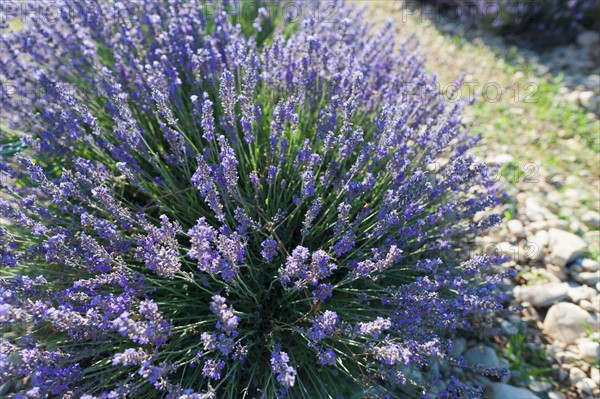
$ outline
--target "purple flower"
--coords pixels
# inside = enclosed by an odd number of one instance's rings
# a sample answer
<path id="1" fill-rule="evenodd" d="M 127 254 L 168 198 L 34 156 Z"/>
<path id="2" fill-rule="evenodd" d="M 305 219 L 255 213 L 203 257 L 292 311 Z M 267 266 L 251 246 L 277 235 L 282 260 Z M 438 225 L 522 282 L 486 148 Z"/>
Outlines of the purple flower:
<path id="1" fill-rule="evenodd" d="M 148 268 L 160 276 L 172 277 L 181 269 L 181 263 L 179 259 L 179 246 L 176 239 L 176 235 L 181 231 L 180 225 L 171 223 L 165 215 L 161 215 L 161 227 L 157 228 L 153 226 L 149 226 L 150 231 L 148 235 L 138 237 L 138 245 L 137 256 L 143 258 Z"/>
<path id="2" fill-rule="evenodd" d="M 149 355 L 140 348 L 137 349 L 129 348 L 122 353 L 118 353 L 113 356 L 113 360 L 112 364 L 115 365 L 131 366 L 132 365 L 139 365 L 148 359 Z"/>
<path id="3" fill-rule="evenodd" d="M 270 238 L 266 238 L 261 244 L 262 249 L 261 254 L 264 259 L 268 262 L 271 263 L 273 260 L 277 255 L 277 251 L 278 245 L 277 243 L 274 239 Z"/>
<path id="4" fill-rule="evenodd" d="M 309 257 L 309 251 L 306 247 L 298 246 L 292 251 L 291 257 L 290 255 L 286 260 L 286 264 L 284 269 L 280 272 L 278 277 L 282 284 L 286 284 L 291 282 L 293 278 L 302 279 L 306 278 L 307 266 L 306 262 Z"/>
<path id="5" fill-rule="evenodd" d="M 312 327 L 309 332 L 309 336 L 311 340 L 315 342 L 319 341 L 329 335 L 333 334 L 337 325 L 339 321 L 339 318 L 336 312 L 327 310 L 321 315 L 317 317 L 313 323 Z"/>
<path id="6" fill-rule="evenodd" d="M 333 292 L 333 286 L 330 284 L 319 284 L 316 290 L 313 291 L 312 294 L 314 296 L 321 302 L 323 302 L 328 298 L 332 296 Z"/>
<path id="7" fill-rule="evenodd" d="M 198 167 L 191 180 L 195 188 L 199 190 L 205 201 L 217 216 L 218 220 L 223 221 L 224 219 L 223 206 L 220 201 L 220 198 L 215 185 L 213 181 L 209 167 L 201 154 L 198 154 L 197 159 Z"/>
<path id="8" fill-rule="evenodd" d="M 326 365 L 335 366 L 336 362 L 336 355 L 334 351 L 330 348 L 326 348 L 328 349 L 320 349 L 318 353 L 318 363 L 322 365 Z"/>
<path id="9" fill-rule="evenodd" d="M 294 386 L 297 372 L 293 367 L 289 365 L 290 360 L 288 354 L 285 352 L 281 351 L 281 345 L 276 345 L 271 355 L 270 362 L 272 371 L 276 374 L 276 380 L 282 387 L 286 388 L 290 388 Z"/>
<path id="10" fill-rule="evenodd" d="M 209 141 L 213 140 L 215 136 L 215 126 L 213 114 L 213 103 L 209 99 L 208 93 L 204 92 L 203 94 L 202 113 L 202 120 L 201 125 L 203 132 L 203 138 Z"/>
<path id="11" fill-rule="evenodd" d="M 359 323 L 360 329 L 361 334 L 372 336 L 373 338 L 378 339 L 381 333 L 386 330 L 390 329 L 392 326 L 390 319 L 385 319 L 381 317 L 376 317 L 375 321 L 364 323 Z"/>
<path id="12" fill-rule="evenodd" d="M 213 296 L 210 304 L 210 308 L 211 312 L 217 316 L 219 320 L 216 326 L 227 334 L 235 337 L 237 334 L 237 328 L 240 318 L 233 314 L 233 310 L 226 305 L 226 299 L 218 295 Z"/>
<path id="13" fill-rule="evenodd" d="M 202 374 L 204 376 L 214 380 L 221 380 L 221 372 L 225 366 L 225 362 L 221 360 L 216 360 L 210 359 L 205 362 L 203 367 Z"/>

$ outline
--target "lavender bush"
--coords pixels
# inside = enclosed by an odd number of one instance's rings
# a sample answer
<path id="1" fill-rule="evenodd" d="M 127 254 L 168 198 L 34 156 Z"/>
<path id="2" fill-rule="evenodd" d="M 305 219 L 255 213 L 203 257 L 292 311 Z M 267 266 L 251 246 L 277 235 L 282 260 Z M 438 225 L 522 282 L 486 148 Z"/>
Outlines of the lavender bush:
<path id="1" fill-rule="evenodd" d="M 502 30 L 520 31 L 531 30 L 544 31 L 557 35 L 561 35 L 574 30 L 585 18 L 586 14 L 598 9 L 598 4 L 596 0 L 435 0 L 435 4 L 442 7 L 451 9 L 463 21 L 486 27 Z"/>
<path id="2" fill-rule="evenodd" d="M 257 38 L 270 17 L 263 8 L 247 26 L 233 24 L 225 13 L 206 13 L 201 2 L 147 0 L 138 14 L 116 2 L 77 1 L 50 26 L 37 18 L 20 31 L 4 33 L 1 46 L 2 101 L 8 131 L 28 147 L 19 157 L 5 159 L 0 165 L 7 182 L 3 185 L 0 209 L 5 224 L 0 230 L 0 320 L 5 332 L 0 342 L 0 380 L 11 385 L 7 398 L 249 398 L 420 397 L 425 394 L 446 398 L 478 395 L 454 377 L 436 372 L 439 362 L 463 363 L 450 357 L 452 331 L 472 328 L 477 315 L 498 307 L 492 291 L 500 277 L 493 273 L 493 260 L 484 256 L 464 257 L 464 243 L 500 219 L 497 215 L 474 219 L 475 214 L 502 202 L 493 173 L 466 153 L 478 141 L 461 128 L 460 105 L 445 103 L 409 39 L 398 47 L 391 25 L 375 35 L 359 14 L 340 5 L 333 21 L 306 15 L 290 29 Z"/>

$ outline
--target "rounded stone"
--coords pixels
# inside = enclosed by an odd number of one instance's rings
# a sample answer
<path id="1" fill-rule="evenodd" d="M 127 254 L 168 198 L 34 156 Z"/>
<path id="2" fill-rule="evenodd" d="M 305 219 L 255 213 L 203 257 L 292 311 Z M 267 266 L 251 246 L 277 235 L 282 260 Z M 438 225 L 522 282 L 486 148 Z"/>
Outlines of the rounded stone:
<path id="1" fill-rule="evenodd" d="M 575 384 L 580 381 L 586 378 L 587 377 L 586 373 L 582 370 L 576 367 L 572 367 L 569 373 L 569 380 L 571 384 Z"/>
<path id="2" fill-rule="evenodd" d="M 484 393 L 484 398 L 489 399 L 539 399 L 539 397 L 530 391 L 526 389 L 522 388 L 518 388 L 504 383 L 493 383 L 485 388 Z"/>
<path id="3" fill-rule="evenodd" d="M 578 347 L 579 353 L 583 359 L 587 360 L 591 362 L 600 360 L 600 346 L 599 342 L 589 341 L 578 342 Z"/>
<path id="4" fill-rule="evenodd" d="M 550 283 L 546 284 L 539 284 L 527 286 L 518 286 L 514 288 L 514 293 L 515 299 L 521 302 L 528 302 L 535 306 L 543 307 L 548 306 L 556 302 L 559 302 L 566 298 L 568 294 L 568 285 L 565 283 Z"/>
<path id="5" fill-rule="evenodd" d="M 464 354 L 464 358 L 467 363 L 472 366 L 482 366 L 488 368 L 499 368 L 500 363 L 497 355 L 495 351 L 491 348 L 487 346 L 483 345 L 477 345 L 467 350 Z"/>
<path id="6" fill-rule="evenodd" d="M 520 237 L 524 235 L 524 228 L 523 224 L 520 220 L 516 219 L 512 219 L 507 222 L 507 227 L 510 233 L 515 236 Z"/>
<path id="7" fill-rule="evenodd" d="M 566 343 L 574 343 L 577 339 L 586 335 L 586 326 L 593 326 L 597 324 L 593 316 L 578 306 L 571 303 L 562 302 L 554 305 L 549 309 L 543 324 L 543 329 L 550 337 Z"/>

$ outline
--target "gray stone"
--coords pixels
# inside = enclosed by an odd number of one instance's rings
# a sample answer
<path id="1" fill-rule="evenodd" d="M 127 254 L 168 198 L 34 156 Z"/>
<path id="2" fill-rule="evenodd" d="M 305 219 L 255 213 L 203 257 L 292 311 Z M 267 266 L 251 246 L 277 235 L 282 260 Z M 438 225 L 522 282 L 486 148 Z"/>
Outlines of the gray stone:
<path id="1" fill-rule="evenodd" d="M 596 367 L 591 367 L 590 374 L 590 378 L 595 381 L 600 381 L 600 369 Z"/>
<path id="2" fill-rule="evenodd" d="M 556 217 L 551 211 L 541 205 L 540 201 L 534 197 L 528 197 L 525 202 L 525 215 L 532 221 L 542 222 Z"/>
<path id="3" fill-rule="evenodd" d="M 488 254 L 492 254 L 499 256 L 507 256 L 513 260 L 517 260 L 519 257 L 519 247 L 510 243 L 505 241 L 499 243 L 489 244 L 485 247 Z"/>
<path id="4" fill-rule="evenodd" d="M 522 388 L 518 388 L 504 383 L 493 383 L 485 388 L 484 393 L 484 398 L 489 399 L 539 399 L 539 397 L 530 391 L 526 389 Z"/>
<path id="5" fill-rule="evenodd" d="M 537 277 L 537 282 L 532 282 L 532 284 L 551 283 L 556 283 L 560 284 L 563 283 L 561 279 L 556 276 L 555 274 L 548 270 L 540 268 L 533 268 L 531 271 L 532 274 Z M 540 281 L 540 278 L 544 280 L 545 281 Z"/>
<path id="6" fill-rule="evenodd" d="M 569 372 L 569 380 L 571 384 L 575 384 L 580 381 L 586 378 L 587 377 L 586 373 L 582 370 L 576 367 L 573 367 Z"/>
<path id="7" fill-rule="evenodd" d="M 577 42 L 579 45 L 588 49 L 593 49 L 600 45 L 600 33 L 593 31 L 582 31 L 577 37 Z"/>
<path id="8" fill-rule="evenodd" d="M 580 92 L 578 91 L 574 91 L 567 94 L 566 93 L 565 100 L 568 102 L 572 104 L 579 104 L 579 96 Z"/>
<path id="9" fill-rule="evenodd" d="M 584 83 L 586 87 L 587 88 L 596 92 L 600 91 L 600 75 L 596 74 L 591 74 L 593 75 L 590 75 L 586 78 Z M 600 229 L 600 220 L 598 220 L 599 225 L 598 226 Z"/>
<path id="10" fill-rule="evenodd" d="M 549 306 L 555 302 L 559 302 L 566 298 L 568 294 L 568 285 L 565 283 L 548 283 L 546 284 L 541 284 L 526 286 L 516 286 L 513 292 L 516 300 L 520 302 L 528 302 L 535 306 L 544 307 Z"/>
<path id="11" fill-rule="evenodd" d="M 415 369 L 411 367 L 403 366 L 401 366 L 400 369 L 403 374 L 410 380 L 417 384 L 417 385 L 421 385 L 425 383 L 425 379 L 423 375 L 420 371 Z"/>
<path id="12" fill-rule="evenodd" d="M 489 368 L 498 368 L 500 364 L 498 357 L 493 349 L 489 347 L 482 345 L 478 345 L 467 350 L 464 354 L 465 361 L 472 366 L 481 366 Z"/>
<path id="13" fill-rule="evenodd" d="M 563 393 L 557 392 L 549 392 L 548 394 L 547 392 L 548 399 L 566 399 L 566 398 Z"/>
<path id="14" fill-rule="evenodd" d="M 543 230 L 540 230 L 532 236 L 528 238 L 527 242 L 532 245 L 535 245 L 538 249 L 538 251 L 542 252 L 547 245 L 548 245 L 549 239 L 547 231 Z"/>
<path id="15" fill-rule="evenodd" d="M 584 379 L 580 381 L 575 384 L 578 390 L 583 393 L 588 394 L 592 394 L 594 390 L 598 387 L 598 384 L 593 380 L 589 378 L 584 378 Z"/>
<path id="16" fill-rule="evenodd" d="M 579 93 L 579 101 L 582 106 L 586 108 L 591 110 L 595 110 L 598 106 L 598 96 L 592 91 L 584 91 Z"/>
<path id="17" fill-rule="evenodd" d="M 558 229 L 552 228 L 548 231 L 549 239 L 549 247 L 551 251 L 550 255 L 553 261 L 559 265 L 564 266 L 571 260 L 583 254 L 583 252 L 587 247 L 586 242 L 580 237 L 568 232 Z"/>
<path id="18" fill-rule="evenodd" d="M 583 269 L 589 272 L 598 272 L 600 269 L 600 263 L 592 259 L 591 259 L 586 258 L 581 260 L 581 265 Z"/>
<path id="19" fill-rule="evenodd" d="M 597 309 L 590 301 L 583 299 L 585 300 L 580 301 L 579 304 L 580 307 L 589 312 L 593 312 L 597 310 Z"/>
<path id="20" fill-rule="evenodd" d="M 555 229 L 566 230 L 568 229 L 568 221 L 560 219 L 554 219 L 556 220 L 542 221 L 534 222 L 529 224 L 526 229 L 527 231 L 536 232 L 542 230 L 547 230 L 553 228 Z"/>
<path id="21" fill-rule="evenodd" d="M 593 286 L 600 282 L 600 274 L 597 272 L 581 272 L 574 274 L 574 276 L 573 276 L 576 280 L 581 282 L 589 286 Z"/>
<path id="22" fill-rule="evenodd" d="M 520 220 L 516 219 L 512 219 L 507 222 L 507 227 L 510 233 L 514 235 L 515 236 L 520 237 L 524 236 L 524 228 L 523 224 Z"/>
<path id="23" fill-rule="evenodd" d="M 558 373 L 558 378 L 559 382 L 565 382 L 569 375 L 567 371 L 563 369 L 560 369 Z"/>
<path id="24" fill-rule="evenodd" d="M 463 354 L 467 346 L 467 342 L 465 338 L 460 337 L 454 340 L 453 341 L 453 345 L 452 354 L 455 358 Z"/>
<path id="25" fill-rule="evenodd" d="M 571 303 L 562 302 L 554 305 L 549 309 L 543 324 L 543 328 L 546 333 L 553 338 L 566 343 L 574 343 L 577 339 L 586 335 L 586 324 L 592 326 L 596 323 L 593 316 L 578 306 Z"/>
<path id="26" fill-rule="evenodd" d="M 568 290 L 568 295 L 572 302 L 577 303 L 583 300 L 587 300 L 592 301 L 596 295 L 597 291 L 593 288 L 585 285 L 577 285 L 575 286 L 570 286 Z"/>
<path id="27" fill-rule="evenodd" d="M 591 210 L 584 213 L 581 218 L 581 221 L 589 227 L 593 229 L 600 229 L 600 213 L 596 211 L 591 211 Z"/>
<path id="28" fill-rule="evenodd" d="M 591 362 L 600 361 L 600 345 L 598 342 L 588 341 L 578 342 L 578 347 L 579 353 L 583 359 L 587 360 Z"/>
<path id="29" fill-rule="evenodd" d="M 12 385 L 13 385 L 11 381 L 10 381 L 0 385 L 0 395 L 4 396 L 6 394 L 11 390 Z"/>
<path id="30" fill-rule="evenodd" d="M 563 268 L 563 267 L 556 265 L 552 263 L 547 263 L 546 266 L 546 270 L 550 273 L 557 277 L 560 281 L 563 281 L 567 279 L 567 276 Z"/>
<path id="31" fill-rule="evenodd" d="M 493 384 L 491 380 L 481 375 L 473 375 L 472 378 L 472 380 L 476 385 L 481 387 L 484 388 Z"/>
<path id="32" fill-rule="evenodd" d="M 562 364 L 571 364 L 576 362 L 580 360 L 580 356 L 577 354 L 570 351 L 564 351 L 562 352 L 558 352 L 555 357 L 558 362 Z"/>
<path id="33" fill-rule="evenodd" d="M 530 390 L 536 393 L 541 393 L 549 391 L 552 387 L 552 384 L 546 381 L 533 380 L 529 383 L 528 387 Z"/>
<path id="34" fill-rule="evenodd" d="M 500 368 L 503 369 L 507 370 L 507 374 L 500 377 L 500 382 L 507 383 L 510 381 L 511 375 L 512 373 L 510 369 L 510 366 L 509 361 L 503 358 L 500 358 Z"/>

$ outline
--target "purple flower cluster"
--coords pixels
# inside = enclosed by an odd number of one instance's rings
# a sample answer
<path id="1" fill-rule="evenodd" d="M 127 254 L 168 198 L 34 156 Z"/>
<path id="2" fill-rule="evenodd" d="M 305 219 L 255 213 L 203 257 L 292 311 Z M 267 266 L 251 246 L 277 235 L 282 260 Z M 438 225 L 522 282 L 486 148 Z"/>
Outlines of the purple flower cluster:
<path id="1" fill-rule="evenodd" d="M 294 386 L 297 373 L 293 367 L 289 365 L 290 361 L 288 354 L 285 352 L 281 351 L 281 345 L 277 344 L 271 354 L 270 361 L 271 368 L 276 377 L 277 382 L 283 387 L 284 393 L 289 388 Z"/>
<path id="2" fill-rule="evenodd" d="M 213 227 L 208 224 L 203 216 L 197 222 L 196 226 L 189 230 L 188 234 L 190 237 L 191 246 L 188 252 L 189 257 L 198 261 L 198 267 L 200 271 L 214 275 L 219 274 L 226 281 L 231 281 L 237 276 L 238 270 L 238 264 L 243 262 L 246 250 L 242 237 L 236 232 L 230 233 L 227 228 L 222 228 L 221 232 L 217 232 Z"/>
<path id="3" fill-rule="evenodd" d="M 236 330 L 239 322 L 239 317 L 234 315 L 232 310 L 226 305 L 226 299 L 218 295 L 214 295 L 212 299 L 210 306 L 210 310 L 217 316 L 219 320 L 216 325 L 216 327 L 224 332 L 228 335 L 236 337 L 238 333 Z"/>
<path id="4" fill-rule="evenodd" d="M 294 285 L 297 289 L 304 288 L 309 284 L 316 287 L 320 281 L 330 276 L 337 269 L 337 265 L 332 262 L 332 257 L 326 251 L 319 249 L 310 255 L 308 249 L 299 245 L 293 250 L 291 255 L 286 260 L 285 268 L 281 271 L 278 277 L 282 284 L 287 284 L 294 280 Z M 310 256 L 310 263 L 308 261 Z"/>
<path id="5" fill-rule="evenodd" d="M 306 11 L 297 21 L 285 22 L 262 7 L 248 22 L 229 11 L 240 2 L 223 1 L 208 13 L 204 1 L 156 0 L 129 3 L 81 0 L 49 25 L 41 19 L 30 19 L 21 30 L 4 30 L 0 46 L 0 78 L 12 84 L 0 86 L 0 99 L 7 130 L 29 148 L 19 156 L 0 160 L 2 183 L 0 243 L 0 328 L 9 333 L 0 339 L 0 381 L 12 383 L 6 398 L 38 397 L 135 398 L 346 397 L 373 387 L 391 397 L 431 394 L 454 399 L 467 389 L 448 375 L 414 385 L 403 369 L 431 370 L 434 361 L 454 362 L 447 339 L 459 329 L 472 328 L 472 316 L 499 308 L 493 289 L 502 278 L 494 273 L 494 260 L 484 256 L 467 259 L 463 247 L 475 234 L 499 221 L 498 215 L 479 216 L 503 202 L 504 194 L 485 165 L 468 153 L 478 140 L 462 129 L 460 104 L 448 104 L 437 90 L 436 78 L 428 73 L 412 39 L 399 41 L 390 25 L 377 33 L 356 10 L 336 2 L 336 21 L 325 21 L 310 12 L 318 4 L 310 0 L 296 3 Z M 426 88 L 416 95 L 406 88 L 416 84 Z"/>

